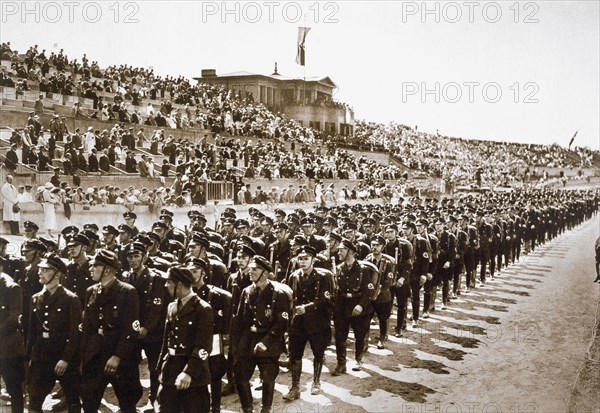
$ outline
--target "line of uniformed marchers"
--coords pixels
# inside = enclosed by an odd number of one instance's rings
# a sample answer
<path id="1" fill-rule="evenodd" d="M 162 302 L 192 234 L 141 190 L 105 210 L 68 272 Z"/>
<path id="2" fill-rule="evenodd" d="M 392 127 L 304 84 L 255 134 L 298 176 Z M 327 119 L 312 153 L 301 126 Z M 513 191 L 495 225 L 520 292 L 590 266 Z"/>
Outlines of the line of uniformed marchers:
<path id="1" fill-rule="evenodd" d="M 394 205 L 317 206 L 310 213 L 300 208 L 289 214 L 277 208 L 271 217 L 251 208 L 249 220 L 240 218 L 234 208 L 225 209 L 216 228 L 208 228 L 206 218 L 198 209 L 188 212 L 189 222 L 184 229 L 173 227 L 173 213 L 165 209 L 151 228 L 137 229 L 135 212 L 124 213 L 125 223 L 116 226 L 90 223 L 81 229 L 71 226 L 64 228 L 58 241 L 37 236 L 38 225 L 29 221 L 24 224 L 26 237 L 18 257 L 6 254 L 7 240 L 0 237 L 0 366 L 13 412 L 22 412 L 27 393 L 29 412 L 41 412 L 44 400 L 59 380 L 61 401 L 53 408 L 97 413 L 108 385 L 112 385 L 121 413 L 135 412 L 143 393 L 139 371 L 143 351 L 147 359 L 151 385 L 146 410 L 165 412 L 219 412 L 222 396 L 237 392 L 243 412 L 254 411 L 250 380 L 258 366 L 262 383 L 261 413 L 272 409 L 275 382 L 282 364 L 291 371 L 291 387 L 284 400 L 299 399 L 302 359 L 307 342 L 312 349 L 314 370 L 311 394 L 320 394 L 325 350 L 334 338 L 338 364 L 330 370 L 334 376 L 345 374 L 347 341 L 350 328 L 354 331 L 355 360 L 352 370 L 361 370 L 372 320 L 376 318 L 380 333 L 372 339 L 378 348 L 385 348 L 388 335 L 402 336 L 408 318 L 415 327 L 432 312 L 445 310 L 461 292 L 484 287 L 487 279 L 499 276 L 501 270 L 535 248 L 592 217 L 598 210 L 599 190 L 520 190 L 510 193 L 492 193 L 445 199 L 401 199 Z M 387 330 L 396 299 L 397 322 L 392 331 Z M 407 303 L 411 299 L 410 317 Z"/>

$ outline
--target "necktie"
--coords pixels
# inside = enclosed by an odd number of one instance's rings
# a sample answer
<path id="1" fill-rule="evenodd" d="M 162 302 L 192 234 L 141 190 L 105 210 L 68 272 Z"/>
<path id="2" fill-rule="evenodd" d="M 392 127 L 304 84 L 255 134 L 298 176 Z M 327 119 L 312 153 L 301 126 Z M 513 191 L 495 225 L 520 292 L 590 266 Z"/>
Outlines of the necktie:
<path id="1" fill-rule="evenodd" d="M 181 299 L 178 299 L 177 302 L 177 309 L 179 313 L 181 311 L 183 307 L 183 303 Z"/>

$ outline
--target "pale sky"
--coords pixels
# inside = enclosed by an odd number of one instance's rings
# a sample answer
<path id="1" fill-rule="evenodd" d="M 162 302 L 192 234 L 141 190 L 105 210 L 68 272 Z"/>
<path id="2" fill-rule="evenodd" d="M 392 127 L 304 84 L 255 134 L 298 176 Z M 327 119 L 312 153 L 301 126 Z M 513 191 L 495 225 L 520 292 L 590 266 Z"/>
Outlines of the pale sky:
<path id="1" fill-rule="evenodd" d="M 303 77 L 304 69 L 295 63 L 297 28 L 304 25 L 311 28 L 306 40 L 306 76 L 330 76 L 338 86 L 334 99 L 348 103 L 354 108 L 356 118 L 385 123 L 395 121 L 426 131 L 470 138 L 567 145 L 575 131 L 580 130 L 574 144 L 600 149 L 600 63 L 600 1 L 489 2 L 485 1 L 430 2 L 317 2 L 259 1 L 255 2 L 185 1 L 87 2 L 25 2 L 30 14 L 25 14 L 21 1 L 1 1 L 0 38 L 22 52 L 33 43 L 51 52 L 64 48 L 70 59 L 86 53 L 102 67 L 123 63 L 154 68 L 160 74 L 199 76 L 202 68 L 216 69 L 217 74 L 243 70 L 270 75 L 277 61 L 280 74 Z"/>

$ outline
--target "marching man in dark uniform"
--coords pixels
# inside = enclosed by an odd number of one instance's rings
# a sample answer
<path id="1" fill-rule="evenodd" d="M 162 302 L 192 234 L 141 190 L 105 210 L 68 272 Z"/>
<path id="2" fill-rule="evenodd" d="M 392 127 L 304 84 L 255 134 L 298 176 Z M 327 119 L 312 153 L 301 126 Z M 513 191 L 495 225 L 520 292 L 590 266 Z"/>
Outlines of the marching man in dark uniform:
<path id="1" fill-rule="evenodd" d="M 210 412 L 210 399 L 208 389 L 211 379 L 208 358 L 212 351 L 213 333 L 213 312 L 208 303 L 201 299 L 192 291 L 193 275 L 189 268 L 181 266 L 169 268 L 166 285 L 169 292 L 177 300 L 170 303 L 168 307 L 162 348 L 160 358 L 160 381 L 161 385 L 158 397 L 160 413 L 179 413 L 182 409 L 185 413 L 200 412 Z"/>
<path id="2" fill-rule="evenodd" d="M 362 369 L 362 356 L 365 348 L 364 343 L 370 324 L 371 314 L 373 310 L 371 303 L 375 290 L 370 274 L 356 259 L 357 247 L 349 239 L 344 239 L 340 245 L 338 253 L 341 264 L 337 265 L 337 281 L 338 291 L 335 303 L 333 315 L 335 330 L 335 340 L 337 360 L 337 365 L 332 375 L 337 376 L 346 373 L 346 341 L 348 336 L 351 325 L 355 335 L 355 350 L 357 366 L 352 369 L 358 371 Z"/>
<path id="3" fill-rule="evenodd" d="M 476 214 L 479 218 L 477 225 L 480 244 L 479 254 L 480 268 L 480 278 L 481 286 L 485 286 L 486 276 L 486 266 L 490 263 L 491 251 L 491 247 L 493 239 L 493 227 L 485 220 L 485 212 L 482 210 Z"/>
<path id="4" fill-rule="evenodd" d="M 333 274 L 327 270 L 314 267 L 317 252 L 312 246 L 304 246 L 300 248 L 297 258 L 299 269 L 290 275 L 287 282 L 294 292 L 294 311 L 289 331 L 292 386 L 289 391 L 283 398 L 289 402 L 300 398 L 300 380 L 302 369 L 302 362 L 305 346 L 309 341 L 314 357 L 313 363 L 314 373 L 311 394 L 320 394 L 320 377 L 323 365 L 325 351 L 331 340 L 331 320 L 334 290 L 333 281 Z"/>
<path id="5" fill-rule="evenodd" d="M 103 236 L 102 243 L 102 247 L 111 251 L 116 252 L 118 251 L 119 246 L 116 240 L 119 234 L 119 230 L 112 225 L 105 225 L 102 230 Z"/>
<path id="6" fill-rule="evenodd" d="M 76 234 L 67 240 L 67 249 L 69 257 L 71 260 L 67 265 L 67 270 L 62 276 L 61 282 L 64 287 L 77 295 L 81 305 L 85 300 L 85 296 L 88 288 L 94 283 L 91 277 L 90 268 L 90 260 L 86 253 L 86 247 L 89 246 L 89 240 L 84 234 Z"/>
<path id="7" fill-rule="evenodd" d="M 249 265 L 256 252 L 250 247 L 242 244 L 237 252 L 236 259 L 238 270 L 229 277 L 227 285 L 227 291 L 231 293 L 232 297 L 232 316 L 231 325 L 233 325 L 237 312 L 243 290 L 252 284 Z M 228 354 L 228 368 L 227 375 L 228 383 L 223 387 L 222 395 L 225 396 L 235 391 L 234 382 L 234 359 L 238 357 L 235 353 L 237 347 L 235 342 L 231 341 Z"/>
<path id="8" fill-rule="evenodd" d="M 139 231 L 135 224 L 136 218 L 137 220 L 137 216 L 134 212 L 130 211 L 128 211 L 122 214 L 125 221 L 125 225 L 126 223 L 132 230 L 131 237 L 134 238 L 138 235 Z"/>
<path id="9" fill-rule="evenodd" d="M 243 412 L 252 412 L 253 399 L 249 382 L 257 365 L 263 382 L 261 413 L 269 413 L 273 403 L 275 380 L 279 373 L 278 359 L 285 349 L 284 336 L 289 320 L 289 300 L 287 294 L 279 287 L 269 280 L 272 275 L 272 268 L 268 260 L 261 256 L 255 256 L 250 265 L 250 272 L 253 284 L 243 290 L 236 316 L 232 321 L 231 336 L 232 343 L 237 343 L 235 366 L 236 385 Z"/>
<path id="10" fill-rule="evenodd" d="M 60 279 L 67 271 L 67 266 L 57 254 L 48 254 L 38 267 L 40 281 L 45 288 L 32 297 L 26 354 L 30 362 L 28 373 L 29 405 L 29 412 L 41 412 L 44 400 L 58 380 L 66 398 L 69 413 L 78 413 L 81 409 L 79 394 L 80 375 L 79 370 L 79 326 L 81 322 L 81 306 L 80 301 L 76 294 L 64 288 L 60 283 Z"/>
<path id="11" fill-rule="evenodd" d="M 105 388 L 111 382 L 122 413 L 136 413 L 136 405 L 143 393 L 139 378 L 137 347 L 137 340 L 140 328 L 138 295 L 135 288 L 117 279 L 116 274 L 121 266 L 117 255 L 107 250 L 99 250 L 91 262 L 93 280 L 96 284 L 88 288 L 84 308 L 81 351 L 82 363 L 81 397 L 84 413 L 96 413 L 99 409 Z"/>
<path id="12" fill-rule="evenodd" d="M 139 312 L 140 329 L 138 337 L 139 350 L 143 350 L 147 357 L 150 376 L 150 390 L 148 400 L 151 405 L 155 403 L 159 384 L 157 366 L 162 345 L 166 311 L 168 300 L 164 280 L 157 270 L 148 268 L 145 263 L 146 247 L 143 243 L 135 241 L 129 245 L 126 254 L 130 268 L 128 272 L 123 273 L 123 280 L 134 287 L 137 291 L 140 305 Z"/>
<path id="13" fill-rule="evenodd" d="M 413 222 L 407 222 L 403 228 L 406 239 L 412 244 L 412 249 L 414 257 L 410 279 L 411 296 L 413 328 L 417 328 L 418 324 L 420 307 L 420 290 L 427 280 L 427 276 L 429 273 L 429 267 L 431 255 L 431 246 L 427 239 L 421 235 L 417 233 L 417 225 Z M 423 224 L 419 223 L 420 228 Z"/>
<path id="14" fill-rule="evenodd" d="M 22 313 L 22 296 L 21 287 L 10 277 L 3 272 L 3 268 L 6 263 L 5 257 L 0 256 L 0 301 L 2 304 L 0 307 L 0 374 L 4 380 L 7 391 L 11 398 L 11 413 L 23 413 L 24 407 L 22 385 L 25 377 L 24 364 L 24 353 L 23 338 L 19 330 L 19 318 Z"/>
<path id="15" fill-rule="evenodd" d="M 273 225 L 275 240 L 269 247 L 269 259 L 275 270 L 275 276 L 276 280 L 281 281 L 284 279 L 286 271 L 288 267 L 291 256 L 291 250 L 290 241 L 288 237 L 288 225 L 284 222 Z"/>
<path id="16" fill-rule="evenodd" d="M 212 351 L 209 356 L 209 364 L 211 376 L 211 413 L 219 413 L 221 410 L 221 390 L 222 386 L 221 381 L 227 370 L 227 364 L 225 356 L 229 341 L 229 326 L 231 315 L 231 294 L 227 291 L 215 286 L 210 285 L 209 271 L 209 265 L 204 259 L 192 258 L 187 261 L 188 268 L 192 271 L 194 279 L 193 289 L 198 294 L 201 299 L 205 301 L 211 306 L 213 313 L 213 346 Z"/>
<path id="17" fill-rule="evenodd" d="M 18 282 L 22 289 L 23 306 L 22 331 L 28 331 L 28 321 L 29 308 L 33 295 L 40 291 L 42 287 L 39 280 L 38 270 L 38 266 L 41 261 L 42 257 L 46 252 L 47 248 L 39 239 L 27 239 L 22 246 L 22 252 L 24 259 L 25 268 L 15 274 L 14 280 Z"/>
<path id="18" fill-rule="evenodd" d="M 378 319 L 380 333 L 376 348 L 381 349 L 385 348 L 385 343 L 387 339 L 388 321 L 391 315 L 392 307 L 392 295 L 390 289 L 394 281 L 396 263 L 394 258 L 388 255 L 381 253 L 385 244 L 385 239 L 380 234 L 375 234 L 371 236 L 371 253 L 367 256 L 365 260 L 372 263 L 378 268 L 380 276 L 379 279 L 379 285 L 375 285 L 375 299 L 373 303 L 373 307 Z"/>

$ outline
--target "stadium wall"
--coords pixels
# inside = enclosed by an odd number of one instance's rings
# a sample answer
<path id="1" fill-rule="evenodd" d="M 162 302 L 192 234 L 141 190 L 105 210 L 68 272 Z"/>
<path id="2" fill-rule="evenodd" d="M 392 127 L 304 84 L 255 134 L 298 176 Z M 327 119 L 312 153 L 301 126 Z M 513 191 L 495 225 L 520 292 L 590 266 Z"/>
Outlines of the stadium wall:
<path id="1" fill-rule="evenodd" d="M 83 210 L 82 205 L 72 205 L 72 214 L 70 219 L 66 218 L 62 206 L 56 209 L 56 223 L 59 230 L 69 225 L 74 225 L 80 228 L 87 223 L 96 223 L 101 227 L 108 224 L 117 225 L 124 222 L 122 214 L 128 210 L 122 205 L 108 205 L 104 207 L 99 205 L 91 206 L 89 210 Z M 313 209 L 316 204 L 315 202 L 299 204 L 278 204 L 273 206 L 261 205 L 239 205 L 235 207 L 239 218 L 249 218 L 248 209 L 253 207 L 266 214 L 273 214 L 273 208 L 281 208 L 289 214 L 299 207 L 308 211 Z M 43 235 L 45 227 L 44 216 L 42 205 L 38 203 L 21 203 L 21 221 L 30 220 L 37 223 L 40 228 L 39 234 Z M 147 205 L 134 207 L 133 211 L 137 214 L 136 226 L 141 229 L 148 230 L 158 219 L 160 211 L 150 211 Z M 211 205 L 200 208 L 207 218 L 207 225 L 213 228 L 220 217 L 220 213 L 231 203 L 219 203 L 219 206 Z M 188 207 L 183 208 L 173 207 L 168 207 L 174 214 L 173 225 L 183 229 L 189 222 L 187 215 L 188 211 L 196 208 Z M 10 234 L 8 226 L 2 222 L 1 234 Z M 382 200 L 372 200 L 368 203 L 381 204 Z M 363 201 L 347 201 L 349 206 Z M 333 206 L 333 202 L 326 205 Z"/>

